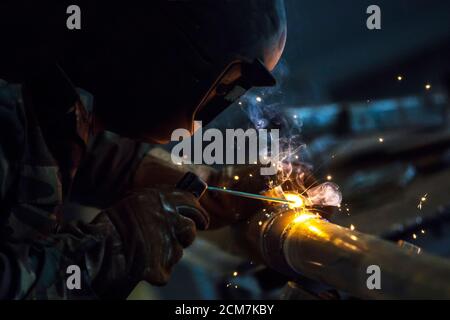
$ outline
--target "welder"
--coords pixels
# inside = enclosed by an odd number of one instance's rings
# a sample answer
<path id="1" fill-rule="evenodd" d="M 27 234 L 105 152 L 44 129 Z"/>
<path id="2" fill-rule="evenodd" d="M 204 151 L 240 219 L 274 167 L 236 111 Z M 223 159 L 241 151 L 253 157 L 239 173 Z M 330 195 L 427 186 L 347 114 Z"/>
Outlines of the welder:
<path id="1" fill-rule="evenodd" d="M 183 128 L 193 131 L 193 120 L 210 121 L 252 87 L 275 85 L 271 73 L 280 58 L 286 41 L 286 20 L 283 0 L 252 0 L 168 1 L 160 0 L 122 5 L 97 1 L 77 1 L 82 13 L 82 30 L 67 30 L 65 20 L 67 3 L 43 4 L 38 1 L 2 3 L 0 13 L 0 35 L 3 43 L 0 58 L 0 104 L 0 299 L 125 298 L 139 281 L 145 280 L 154 285 L 164 285 L 169 279 L 172 268 L 181 257 L 183 249 L 193 242 L 197 230 L 234 222 L 244 210 L 245 202 L 204 198 L 201 203 L 190 192 L 176 188 L 177 175 L 159 169 L 162 160 L 152 153 L 152 147 L 167 142 L 173 130 Z M 80 201 L 103 209 L 91 223 L 65 223 L 65 204 L 74 192 Z M 221 172 L 209 171 L 204 178 L 217 184 L 228 182 L 238 169 L 247 173 L 251 169 L 238 167 Z M 70 290 L 67 285 L 67 267 L 74 265 L 81 269 L 81 289 Z M 241 189 L 257 192 L 261 185 L 230 180 Z"/>

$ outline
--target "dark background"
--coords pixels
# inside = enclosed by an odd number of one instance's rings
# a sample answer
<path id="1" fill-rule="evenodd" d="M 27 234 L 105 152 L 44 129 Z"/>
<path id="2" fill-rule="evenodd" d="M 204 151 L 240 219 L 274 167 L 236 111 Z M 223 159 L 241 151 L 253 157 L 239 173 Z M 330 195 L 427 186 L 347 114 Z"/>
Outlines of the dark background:
<path id="1" fill-rule="evenodd" d="M 439 85 L 450 72 L 449 59 L 450 21 L 450 2 L 445 0 L 422 1 L 418 0 L 386 0 L 376 1 L 354 0 L 323 0 L 319 1 L 309 0 L 286 0 L 288 16 L 288 40 L 284 56 L 289 70 L 289 76 L 287 83 L 289 102 L 305 104 L 339 100 L 352 100 L 358 98 L 372 98 L 386 96 L 394 96 L 405 93 L 415 93 L 423 89 L 423 81 L 430 81 Z M 366 29 L 367 7 L 373 4 L 380 6 L 382 13 L 382 30 L 370 30 Z M 407 80 L 400 89 L 394 82 L 398 73 L 405 74 Z"/>

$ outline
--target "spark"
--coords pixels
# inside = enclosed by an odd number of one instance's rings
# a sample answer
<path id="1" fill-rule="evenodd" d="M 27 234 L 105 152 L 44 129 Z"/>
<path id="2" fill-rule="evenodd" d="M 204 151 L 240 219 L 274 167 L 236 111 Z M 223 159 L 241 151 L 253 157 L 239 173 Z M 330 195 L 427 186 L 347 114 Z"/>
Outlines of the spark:
<path id="1" fill-rule="evenodd" d="M 431 84 L 427 83 L 425 86 L 426 91 L 427 90 L 430 90 L 432 88 Z"/>
<path id="2" fill-rule="evenodd" d="M 417 239 L 417 235 L 415 234 L 412 235 L 413 239 Z"/>
<path id="3" fill-rule="evenodd" d="M 398 75 L 397 78 L 398 81 L 402 81 L 403 80 L 403 76 L 402 75 Z"/>
<path id="4" fill-rule="evenodd" d="M 237 181 L 241 178 L 237 175 L 235 175 L 234 178 L 235 181 Z"/>
<path id="5" fill-rule="evenodd" d="M 422 229 L 421 232 L 423 234 L 427 233 L 425 231 L 425 230 Z"/>
<path id="6" fill-rule="evenodd" d="M 359 238 L 353 235 L 351 235 L 350 238 L 355 241 L 359 240 L 357 239 Z"/>
<path id="7" fill-rule="evenodd" d="M 237 277 L 238 276 L 238 272 L 236 271 L 233 272 L 233 277 Z"/>
<path id="8" fill-rule="evenodd" d="M 249 174 L 249 177 L 253 177 L 253 174 Z"/>
<path id="9" fill-rule="evenodd" d="M 330 181 L 334 178 L 330 175 L 329 175 L 325 178 L 329 181 Z"/>
<path id="10" fill-rule="evenodd" d="M 296 119 L 299 117 L 296 115 L 293 116 L 295 120 Z"/>
<path id="11" fill-rule="evenodd" d="M 384 142 L 384 138 L 381 137 L 378 139 L 380 143 L 383 143 Z"/>
<path id="12" fill-rule="evenodd" d="M 419 203 L 417 207 L 420 210 L 422 210 L 424 204 L 427 200 L 427 198 L 428 194 L 425 194 L 425 195 L 421 197 Z"/>
<path id="13" fill-rule="evenodd" d="M 239 106 L 242 106 L 243 104 L 240 100 L 238 103 Z"/>
<path id="14" fill-rule="evenodd" d="M 350 230 L 354 231 L 355 229 L 355 227 L 352 223 L 350 226 Z"/>
<path id="15" fill-rule="evenodd" d="M 256 101 L 258 102 L 262 102 L 262 98 L 258 96 L 257 98 L 256 96 Z"/>
<path id="16" fill-rule="evenodd" d="M 262 220 L 261 222 L 260 220 L 258 223 L 259 226 L 262 226 L 263 224 Z"/>

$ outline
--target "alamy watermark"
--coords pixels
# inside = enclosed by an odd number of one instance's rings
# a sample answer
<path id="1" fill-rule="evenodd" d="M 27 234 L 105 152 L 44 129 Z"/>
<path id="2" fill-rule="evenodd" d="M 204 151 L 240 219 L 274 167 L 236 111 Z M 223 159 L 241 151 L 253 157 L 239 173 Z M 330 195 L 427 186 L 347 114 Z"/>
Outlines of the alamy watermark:
<path id="1" fill-rule="evenodd" d="M 226 129 L 224 134 L 221 130 L 212 128 L 203 131 L 202 122 L 196 122 L 197 130 L 193 137 L 187 129 L 178 129 L 173 132 L 171 138 L 171 142 L 178 142 L 172 149 L 171 156 L 173 163 L 180 165 L 185 164 L 225 165 L 245 165 L 258 164 L 262 165 L 260 171 L 261 175 L 269 176 L 277 173 L 280 159 L 279 130 L 275 129 L 270 130 L 264 129 Z"/>
<path id="2" fill-rule="evenodd" d="M 81 8 L 77 5 L 71 5 L 67 7 L 66 12 L 69 16 L 67 18 L 66 23 L 66 27 L 70 30 L 81 30 Z"/>
<path id="3" fill-rule="evenodd" d="M 66 286 L 68 290 L 81 290 L 81 270 L 79 266 L 77 265 L 69 265 L 66 270 L 66 274 L 68 274 L 68 276 L 66 280 Z"/>
<path id="4" fill-rule="evenodd" d="M 377 5 L 371 5 L 367 8 L 366 12 L 369 16 L 366 21 L 366 25 L 369 30 L 381 30 L 382 26 L 381 25 L 381 8 Z"/>
<path id="5" fill-rule="evenodd" d="M 67 15 L 66 24 L 67 29 L 72 30 L 81 30 L 81 8 L 77 5 L 71 5 L 67 7 L 66 12 Z M 369 30 L 381 30 L 381 8 L 377 5 L 371 5 L 367 7 L 366 13 L 369 15 L 366 21 L 366 25 Z"/>
<path id="6" fill-rule="evenodd" d="M 371 276 L 367 277 L 366 285 L 369 290 L 381 290 L 381 270 L 380 266 L 376 265 L 371 265 L 367 267 L 366 273 Z"/>

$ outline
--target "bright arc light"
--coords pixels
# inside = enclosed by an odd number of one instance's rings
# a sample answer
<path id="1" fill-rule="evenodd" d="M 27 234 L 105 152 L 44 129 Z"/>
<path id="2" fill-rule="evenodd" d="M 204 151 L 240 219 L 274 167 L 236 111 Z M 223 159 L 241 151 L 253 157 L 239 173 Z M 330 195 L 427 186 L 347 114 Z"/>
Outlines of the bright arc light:
<path id="1" fill-rule="evenodd" d="M 285 199 L 291 202 L 289 205 L 289 208 L 292 209 L 299 208 L 304 206 L 304 202 L 302 198 L 302 197 L 297 194 L 289 193 L 285 193 L 284 195 Z"/>

